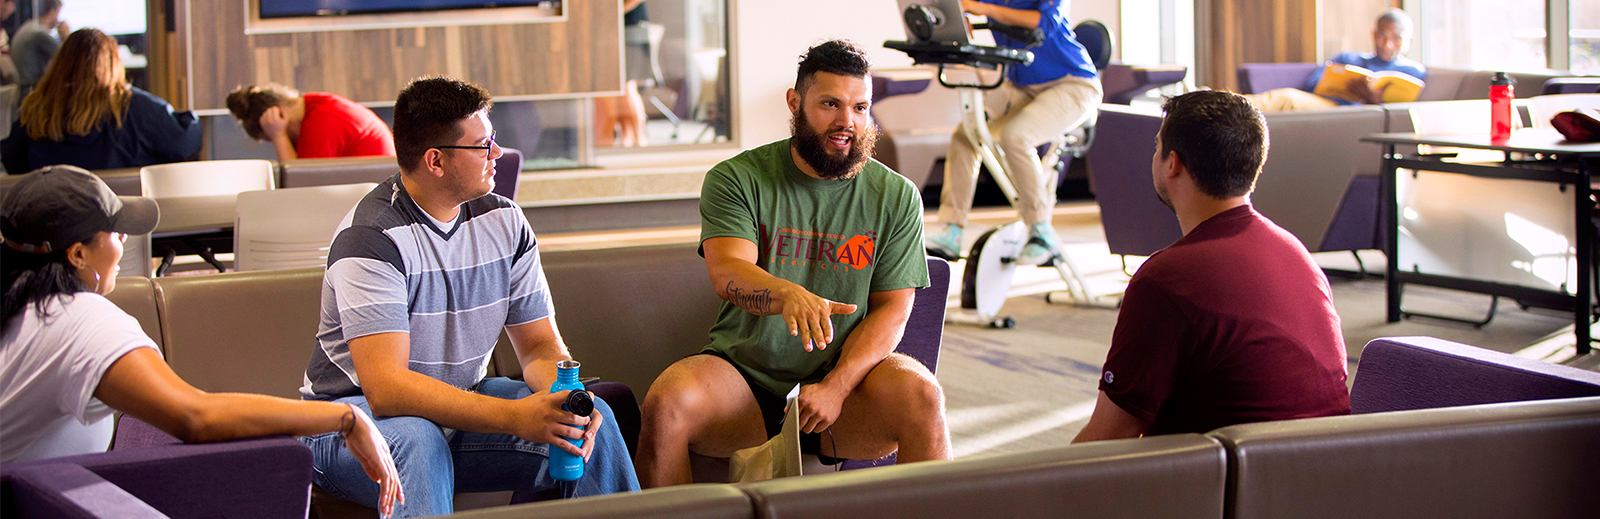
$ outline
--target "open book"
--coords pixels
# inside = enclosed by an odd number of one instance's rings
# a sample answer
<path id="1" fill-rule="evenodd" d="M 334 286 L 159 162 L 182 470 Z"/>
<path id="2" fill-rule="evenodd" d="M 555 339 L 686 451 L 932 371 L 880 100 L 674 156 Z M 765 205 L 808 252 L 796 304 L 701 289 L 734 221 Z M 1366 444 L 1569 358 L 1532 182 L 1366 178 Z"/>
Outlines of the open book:
<path id="1" fill-rule="evenodd" d="M 1359 102 L 1365 102 L 1349 89 L 1348 84 L 1352 79 L 1365 78 L 1371 80 L 1371 86 L 1374 91 L 1381 91 L 1383 103 L 1411 102 L 1417 99 L 1424 85 L 1423 81 L 1403 72 L 1393 71 L 1374 72 L 1358 66 L 1333 63 L 1327 66 L 1322 77 L 1314 89 L 1315 94 Z"/>

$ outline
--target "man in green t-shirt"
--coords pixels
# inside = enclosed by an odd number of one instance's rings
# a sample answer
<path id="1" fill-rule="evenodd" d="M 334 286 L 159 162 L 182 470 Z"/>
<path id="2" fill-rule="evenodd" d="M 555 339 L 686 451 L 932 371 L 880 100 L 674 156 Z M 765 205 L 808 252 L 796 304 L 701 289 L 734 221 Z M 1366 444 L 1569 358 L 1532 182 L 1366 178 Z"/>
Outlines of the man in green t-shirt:
<path id="1" fill-rule="evenodd" d="M 876 134 L 868 113 L 871 98 L 870 65 L 863 50 L 846 41 L 819 43 L 802 56 L 795 87 L 787 92 L 792 137 L 747 151 L 712 168 L 703 184 L 701 249 L 716 293 L 725 300 L 705 351 L 672 364 L 654 383 L 645 398 L 636 467 L 644 488 L 690 483 L 689 452 L 726 458 L 739 449 L 758 446 L 781 430 L 787 395 L 798 385 L 798 413 L 803 451 L 815 452 L 826 462 L 844 459 L 876 459 L 898 450 L 898 463 L 951 458 L 942 391 L 931 373 L 916 360 L 892 352 L 899 341 L 912 308 L 915 289 L 930 285 L 922 242 L 921 197 L 910 182 L 869 157 Z"/>

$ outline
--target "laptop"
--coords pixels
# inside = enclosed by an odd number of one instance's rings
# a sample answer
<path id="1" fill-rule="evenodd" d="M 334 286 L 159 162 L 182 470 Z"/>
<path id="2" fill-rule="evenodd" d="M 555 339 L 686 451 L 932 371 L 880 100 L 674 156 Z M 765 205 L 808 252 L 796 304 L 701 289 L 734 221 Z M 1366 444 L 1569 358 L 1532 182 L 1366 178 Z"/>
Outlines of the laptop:
<path id="1" fill-rule="evenodd" d="M 897 0 L 903 23 L 906 11 L 914 6 L 920 6 L 935 15 L 936 22 L 932 28 L 930 41 L 942 44 L 965 45 L 970 44 L 970 25 L 961 7 L 961 0 Z M 908 26 L 906 32 L 907 41 L 912 42 L 920 41 Z"/>

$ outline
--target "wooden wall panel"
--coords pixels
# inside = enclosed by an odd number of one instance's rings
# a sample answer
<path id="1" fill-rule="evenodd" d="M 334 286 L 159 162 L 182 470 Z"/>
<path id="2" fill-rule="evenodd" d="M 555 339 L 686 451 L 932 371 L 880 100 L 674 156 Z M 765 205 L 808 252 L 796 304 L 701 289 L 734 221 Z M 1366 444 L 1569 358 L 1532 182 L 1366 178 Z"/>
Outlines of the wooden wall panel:
<path id="1" fill-rule="evenodd" d="M 1231 90 L 1237 90 L 1235 71 L 1239 64 L 1259 62 L 1309 62 L 1318 60 L 1318 16 L 1316 0 L 1201 0 L 1197 5 L 1197 52 L 1201 65 L 1197 75 L 1202 85 Z"/>
<path id="2" fill-rule="evenodd" d="M 245 35 L 247 0 L 178 0 L 177 52 L 174 59 L 180 86 L 170 100 L 179 108 L 195 110 L 224 110 L 226 94 L 241 85 L 277 82 L 305 91 L 333 92 L 359 102 L 392 102 L 400 88 L 418 76 L 447 74 L 479 83 L 497 97 L 528 96 L 559 96 L 618 91 L 621 87 L 620 1 L 582 0 L 564 2 L 567 21 L 493 25 L 478 25 Z"/>

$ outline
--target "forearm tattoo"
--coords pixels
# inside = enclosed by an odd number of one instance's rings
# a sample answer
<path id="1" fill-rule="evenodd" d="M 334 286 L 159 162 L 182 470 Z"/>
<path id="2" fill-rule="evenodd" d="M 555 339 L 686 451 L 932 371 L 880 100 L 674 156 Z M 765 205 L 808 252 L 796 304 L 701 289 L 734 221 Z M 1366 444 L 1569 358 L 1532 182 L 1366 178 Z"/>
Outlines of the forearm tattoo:
<path id="1" fill-rule="evenodd" d="M 764 315 L 771 314 L 772 301 L 770 289 L 761 289 L 747 292 L 743 289 L 734 287 L 733 282 L 729 281 L 725 290 L 731 303 L 752 313 Z"/>

